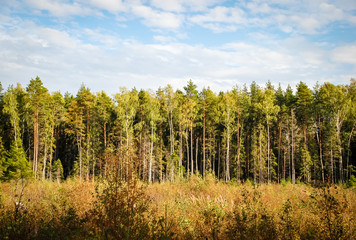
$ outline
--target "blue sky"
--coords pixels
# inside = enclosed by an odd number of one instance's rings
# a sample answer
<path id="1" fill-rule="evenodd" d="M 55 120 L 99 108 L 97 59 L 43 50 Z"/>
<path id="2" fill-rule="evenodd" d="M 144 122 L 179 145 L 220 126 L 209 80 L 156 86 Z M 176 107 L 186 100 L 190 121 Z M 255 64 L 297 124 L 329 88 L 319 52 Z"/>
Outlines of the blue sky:
<path id="1" fill-rule="evenodd" d="M 169 84 L 181 90 L 191 78 L 200 88 L 209 86 L 216 91 L 231 89 L 235 85 L 251 84 L 253 80 L 262 86 L 269 80 L 276 86 L 280 83 L 284 88 L 289 84 L 293 87 L 301 81 L 312 87 L 317 83 L 330 82 L 337 84 L 348 84 L 350 79 L 356 77 L 356 0 L 325 1 L 313 0 L 262 0 L 240 1 L 196 0 L 27 0 L 0 0 L 0 81 L 5 89 L 11 84 L 21 83 L 25 87 L 31 79 L 39 76 L 50 91 L 56 91 L 76 93 L 82 82 L 94 92 L 104 90 L 110 94 L 118 92 L 121 86 L 156 90 Z"/>

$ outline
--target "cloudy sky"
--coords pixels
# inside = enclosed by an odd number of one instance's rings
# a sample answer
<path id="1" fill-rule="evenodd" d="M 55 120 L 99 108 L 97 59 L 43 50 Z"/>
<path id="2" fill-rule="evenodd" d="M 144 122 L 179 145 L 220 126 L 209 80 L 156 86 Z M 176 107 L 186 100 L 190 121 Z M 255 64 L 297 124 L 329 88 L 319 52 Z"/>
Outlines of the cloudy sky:
<path id="1" fill-rule="evenodd" d="M 181 89 L 190 79 L 201 88 L 209 86 L 216 91 L 231 89 L 235 85 L 251 84 L 253 80 L 263 87 L 269 79 L 276 86 L 280 83 L 284 88 L 289 84 L 293 86 L 302 81 L 313 87 L 317 81 L 321 83 L 327 81 L 337 84 L 348 84 L 351 77 L 356 78 L 356 0 L 321 1 L 317 0 L 251 0 L 231 1 L 213 0 L 18 0 L 0 0 L 0 81 L 5 89 L 11 84 L 20 83 L 26 87 L 31 78 L 39 76 L 50 91 L 56 91 L 76 93 L 82 82 L 94 92 L 104 90 L 110 94 L 118 92 L 120 86 L 132 87 L 155 90 L 168 84 Z"/>

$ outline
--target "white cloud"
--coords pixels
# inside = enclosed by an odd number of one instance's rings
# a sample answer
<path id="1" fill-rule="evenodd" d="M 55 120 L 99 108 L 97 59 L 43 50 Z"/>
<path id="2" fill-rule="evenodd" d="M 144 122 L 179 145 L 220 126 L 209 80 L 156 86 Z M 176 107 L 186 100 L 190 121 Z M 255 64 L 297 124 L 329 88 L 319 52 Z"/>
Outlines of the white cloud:
<path id="1" fill-rule="evenodd" d="M 348 45 L 339 47 L 333 50 L 332 55 L 332 59 L 337 62 L 352 64 L 353 64 L 355 69 L 356 69 L 356 43 L 355 43 Z"/>
<path id="2" fill-rule="evenodd" d="M 231 7 L 222 6 L 205 9 L 214 1 L 200 1 L 198 7 L 187 1 L 170 8 L 158 5 L 160 1 L 156 0 L 154 7 L 142 5 L 139 1 L 133 1 L 129 4 L 111 1 L 101 2 L 91 2 L 91 9 L 83 2 L 62 2 L 51 0 L 41 0 L 36 3 L 32 0 L 37 9 L 49 10 L 54 16 L 66 16 L 76 13 L 85 14 L 85 9 L 96 12 L 93 6 L 103 9 L 118 11 L 129 19 L 141 18 L 143 23 L 155 29 L 159 28 L 171 30 L 166 35 L 163 30 L 153 36 L 154 44 L 144 44 L 135 38 L 123 39 L 120 31 L 104 29 L 80 28 L 66 30 L 40 26 L 32 22 L 0 15 L 0 77 L 6 85 L 20 81 L 26 85 L 31 77 L 40 76 L 50 90 L 68 90 L 75 93 L 83 82 L 94 91 L 104 90 L 110 93 L 116 92 L 119 86 L 156 89 L 169 83 L 176 87 L 182 88 L 190 78 L 201 86 L 209 86 L 217 91 L 229 88 L 236 84 L 248 84 L 252 81 L 262 84 L 269 80 L 276 84 L 282 82 L 296 83 L 302 80 L 312 86 L 315 81 L 340 81 L 344 76 L 355 76 L 355 69 L 351 70 L 342 64 L 346 63 L 355 65 L 356 44 L 335 47 L 328 44 L 311 43 L 306 37 L 291 37 L 287 39 L 273 38 L 272 34 L 257 33 L 255 41 L 248 43 L 240 38 L 222 46 L 208 47 L 202 43 L 192 44 L 178 42 L 184 38 L 190 38 L 189 33 L 179 31 L 188 22 L 218 31 L 233 31 L 244 26 L 268 26 L 276 24 L 292 33 L 316 32 L 327 24 L 340 19 L 338 10 L 335 6 L 315 4 L 324 11 L 320 12 L 318 7 L 312 14 L 297 12 L 291 13 L 291 7 L 279 14 L 269 14 L 276 10 L 262 0 L 261 4 L 262 8 L 252 17 L 237 6 Z M 196 15 L 191 12 L 186 16 L 180 11 L 193 11 L 194 7 L 204 9 Z M 61 7 L 71 9 L 67 15 L 62 12 Z M 335 12 L 336 16 L 325 16 L 327 15 Z M 288 6 L 294 6 L 291 2 Z"/>
<path id="3" fill-rule="evenodd" d="M 166 36 L 158 35 L 153 37 L 155 41 L 163 43 L 166 43 L 175 41 L 175 39 L 169 36 Z"/>
<path id="4" fill-rule="evenodd" d="M 159 8 L 165 11 L 182 12 L 193 12 L 204 11 L 208 10 L 208 8 L 216 4 L 222 2 L 219 0 L 193 0 L 195 1 L 189 0 L 151 0 L 150 4 L 154 7 Z"/>
<path id="5" fill-rule="evenodd" d="M 83 16 L 95 14 L 99 14 L 97 12 L 88 7 L 86 7 L 82 5 L 77 2 L 69 3 L 71 2 L 65 2 L 57 0 L 25 0 L 28 5 L 34 9 L 43 10 L 49 11 L 51 15 L 58 17 L 63 17 L 75 15 Z"/>
<path id="6" fill-rule="evenodd" d="M 235 7 L 231 8 L 231 7 L 218 6 L 208 11 L 204 14 L 200 14 L 190 17 L 189 20 L 194 23 L 210 29 L 214 31 L 214 32 L 235 31 L 239 25 L 244 24 L 246 20 L 244 11 L 239 8 Z"/>
<path id="7" fill-rule="evenodd" d="M 4 36 L 0 41 L 0 47 L 8 50 L 1 53 L 0 69 L 0 76 L 7 84 L 22 80 L 26 85 L 31 77 L 40 76 L 51 90 L 68 90 L 74 93 L 83 81 L 94 91 L 104 90 L 110 93 L 114 93 L 121 86 L 144 88 L 155 88 L 171 83 L 176 87 L 183 87 L 190 78 L 203 86 L 211 86 L 215 90 L 223 90 L 236 84 L 250 83 L 252 81 L 263 84 L 269 79 L 276 84 L 287 80 L 296 82 L 300 80 L 306 81 L 317 80 L 321 81 L 331 73 L 329 67 L 322 62 L 316 61 L 312 64 L 305 59 L 303 55 L 293 53 L 299 49 L 289 50 L 291 46 L 301 45 L 303 41 L 291 41 L 274 50 L 256 45 L 239 42 L 228 44 L 219 49 L 212 49 L 199 45 L 191 45 L 179 43 L 159 44 L 143 44 L 136 41 L 121 40 L 114 36 L 93 30 L 86 30 L 78 35 L 90 35 L 94 39 L 111 39 L 109 44 L 102 42 L 100 47 L 84 43 L 65 32 L 53 29 L 40 27 L 32 24 L 27 24 L 25 29 L 23 24 L 12 32 L 0 31 L 0 35 Z M 347 57 L 343 56 L 344 61 L 351 61 L 351 53 Z M 116 51 L 106 51 L 110 47 Z"/>
<path id="8" fill-rule="evenodd" d="M 178 0 L 152 0 L 151 3 L 151 5 L 157 8 L 159 8 L 166 11 L 182 12 L 185 11 L 185 6 L 183 5 L 187 2 L 179 0 Z"/>
<path id="9" fill-rule="evenodd" d="M 240 24 L 244 22 L 244 11 L 236 7 L 232 8 L 221 6 L 219 6 L 209 10 L 206 14 L 201 15 L 197 15 L 190 18 L 191 21 L 200 24 L 208 22 L 230 23 L 239 24 Z"/>
<path id="10" fill-rule="evenodd" d="M 115 12 L 125 11 L 127 7 L 123 4 L 121 0 L 90 0 L 90 4 L 101 9 L 106 10 L 110 12 L 117 13 Z"/>
<path id="11" fill-rule="evenodd" d="M 144 19 L 142 24 L 144 24 L 151 27 L 156 27 L 170 29 L 176 29 L 180 27 L 183 22 L 183 17 L 180 15 L 168 12 L 160 11 L 155 10 L 147 6 L 141 5 L 137 5 L 132 7 L 132 12 L 137 16 Z"/>

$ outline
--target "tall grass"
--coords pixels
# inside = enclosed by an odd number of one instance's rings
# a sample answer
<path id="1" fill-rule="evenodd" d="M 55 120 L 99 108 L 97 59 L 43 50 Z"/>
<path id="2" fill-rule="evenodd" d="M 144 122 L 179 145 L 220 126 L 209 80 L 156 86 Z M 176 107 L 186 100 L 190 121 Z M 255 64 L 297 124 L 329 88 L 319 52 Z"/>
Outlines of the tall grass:
<path id="1" fill-rule="evenodd" d="M 210 176 L 204 180 L 195 175 L 188 180 L 172 183 L 167 182 L 147 185 L 134 178 L 127 182 L 112 176 L 107 179 L 94 183 L 72 179 L 59 184 L 45 181 L 29 181 L 24 188 L 21 198 L 22 208 L 17 208 L 15 204 L 19 200 L 20 188 L 14 183 L 0 183 L 0 239 L 356 239 L 356 194 L 355 189 L 334 185 L 315 188 L 306 185 L 276 184 L 254 186 L 250 184 L 237 185 L 219 182 Z"/>

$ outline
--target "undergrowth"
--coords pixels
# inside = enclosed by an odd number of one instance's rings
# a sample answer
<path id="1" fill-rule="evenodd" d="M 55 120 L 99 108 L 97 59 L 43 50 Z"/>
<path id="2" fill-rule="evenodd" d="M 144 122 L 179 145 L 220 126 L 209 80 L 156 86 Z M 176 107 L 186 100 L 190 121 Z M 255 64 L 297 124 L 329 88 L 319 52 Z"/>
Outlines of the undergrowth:
<path id="1" fill-rule="evenodd" d="M 228 184 L 217 181 L 209 175 L 204 181 L 201 177 L 194 176 L 187 181 L 158 183 L 148 185 L 139 181 L 133 176 L 123 179 L 114 173 L 94 183 L 72 179 L 59 184 L 55 183 L 30 180 L 23 186 L 15 182 L 0 184 L 0 239 L 356 239 L 356 205 L 355 201 L 356 193 L 354 188 L 345 188 L 341 186 L 326 186 L 315 188 L 306 185 L 276 184 L 255 186 L 251 184 Z"/>

